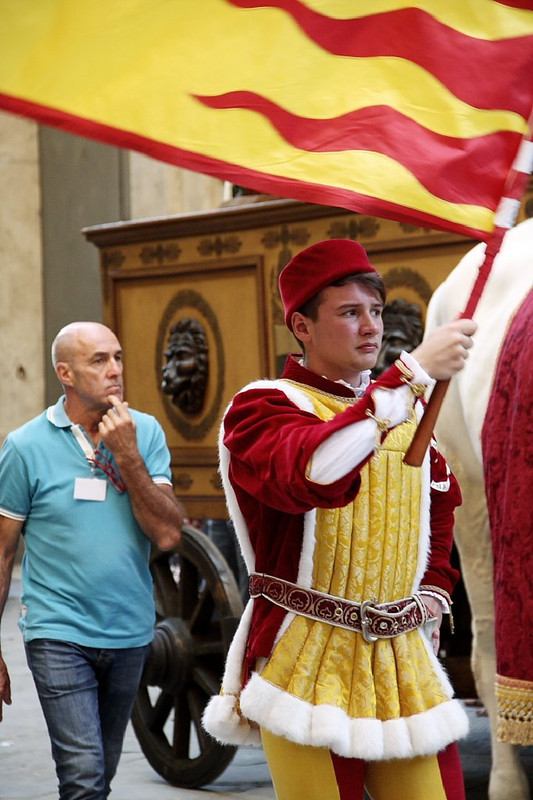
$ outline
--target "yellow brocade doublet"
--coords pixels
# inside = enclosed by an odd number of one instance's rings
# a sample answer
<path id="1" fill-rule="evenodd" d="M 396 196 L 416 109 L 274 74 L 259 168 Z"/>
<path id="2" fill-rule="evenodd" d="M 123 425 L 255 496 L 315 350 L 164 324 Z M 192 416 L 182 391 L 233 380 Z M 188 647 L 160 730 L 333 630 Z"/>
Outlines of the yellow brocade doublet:
<path id="1" fill-rule="evenodd" d="M 415 424 L 406 422 L 389 432 L 379 450 L 362 470 L 360 490 L 354 502 L 342 508 L 317 509 L 316 520 L 312 589 L 359 602 L 370 600 L 389 602 L 408 596 L 416 589 L 414 583 L 420 556 L 421 469 L 404 465 L 403 458 L 413 436 Z M 263 678 L 279 688 L 313 705 L 328 704 L 339 708 L 352 718 L 374 718 L 388 720 L 420 713 L 449 699 L 428 655 L 428 648 L 419 631 L 415 630 L 392 639 L 382 639 L 374 643 L 366 642 L 361 634 L 297 615 L 282 634 L 262 673 Z M 312 395 L 316 415 L 324 420 L 331 418 L 346 408 L 346 400 L 305 388 L 306 393 Z"/>

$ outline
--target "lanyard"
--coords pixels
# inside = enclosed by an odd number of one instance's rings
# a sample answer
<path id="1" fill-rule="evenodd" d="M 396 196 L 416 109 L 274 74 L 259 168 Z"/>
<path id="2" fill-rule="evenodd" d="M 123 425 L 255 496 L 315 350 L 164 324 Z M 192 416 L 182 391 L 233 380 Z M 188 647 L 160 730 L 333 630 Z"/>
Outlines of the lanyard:
<path id="1" fill-rule="evenodd" d="M 95 449 L 91 445 L 82 430 L 81 426 L 77 424 L 73 424 L 71 427 L 72 432 L 75 437 L 77 442 L 85 456 L 91 465 L 91 467 L 94 471 L 95 453 Z"/>
<path id="2" fill-rule="evenodd" d="M 96 467 L 102 470 L 113 487 L 118 493 L 122 493 L 126 491 L 126 487 L 117 471 L 110 462 L 105 455 L 100 452 L 97 448 L 93 448 L 84 433 L 80 425 L 74 423 L 71 427 L 72 432 L 75 437 L 78 444 L 91 467 L 91 472 L 94 477 Z"/>

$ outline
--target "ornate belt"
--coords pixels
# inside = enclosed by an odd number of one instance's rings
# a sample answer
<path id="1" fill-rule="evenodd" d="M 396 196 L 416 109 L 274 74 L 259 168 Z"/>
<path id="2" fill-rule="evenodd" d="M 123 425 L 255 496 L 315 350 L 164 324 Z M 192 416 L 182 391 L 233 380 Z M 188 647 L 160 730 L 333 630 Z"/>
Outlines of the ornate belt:
<path id="1" fill-rule="evenodd" d="M 359 603 L 300 586 L 291 582 L 265 574 L 251 573 L 249 583 L 251 598 L 263 597 L 281 607 L 300 615 L 336 626 L 361 633 L 367 642 L 374 642 L 381 638 L 392 638 L 412 630 L 424 624 L 431 618 L 425 605 L 418 595 L 413 596 L 386 603 L 369 600 Z"/>

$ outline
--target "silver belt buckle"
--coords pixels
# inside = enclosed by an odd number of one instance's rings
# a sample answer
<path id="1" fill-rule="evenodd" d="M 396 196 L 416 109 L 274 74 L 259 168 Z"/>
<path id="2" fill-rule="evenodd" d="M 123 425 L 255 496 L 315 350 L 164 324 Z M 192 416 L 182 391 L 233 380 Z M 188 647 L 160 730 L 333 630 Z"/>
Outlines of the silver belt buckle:
<path id="1" fill-rule="evenodd" d="M 372 605 L 375 601 L 371 600 L 367 600 L 362 603 L 360 608 L 361 622 L 362 633 L 364 640 L 368 643 L 373 643 L 377 641 L 379 637 L 374 635 L 370 633 L 370 628 L 371 622 L 367 616 L 367 611 L 368 607 Z"/>

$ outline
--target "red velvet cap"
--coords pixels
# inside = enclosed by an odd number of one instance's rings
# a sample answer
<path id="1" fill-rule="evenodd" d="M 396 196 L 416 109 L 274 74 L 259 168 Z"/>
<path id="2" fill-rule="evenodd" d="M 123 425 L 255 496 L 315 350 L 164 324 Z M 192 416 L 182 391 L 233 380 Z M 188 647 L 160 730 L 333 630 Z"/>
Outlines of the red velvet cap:
<path id="1" fill-rule="evenodd" d="M 292 331 L 291 318 L 293 313 L 324 288 L 341 278 L 359 272 L 377 272 L 370 263 L 365 249 L 357 242 L 346 239 L 333 239 L 323 241 L 310 246 L 299 253 L 284 267 L 279 276 L 279 288 L 284 309 L 286 326 Z"/>

